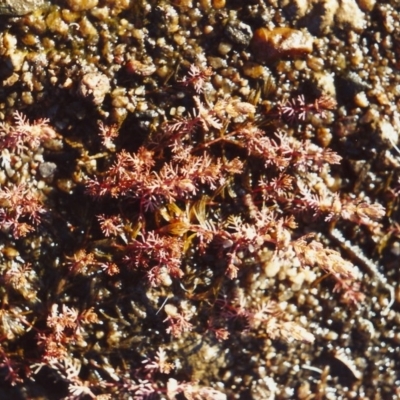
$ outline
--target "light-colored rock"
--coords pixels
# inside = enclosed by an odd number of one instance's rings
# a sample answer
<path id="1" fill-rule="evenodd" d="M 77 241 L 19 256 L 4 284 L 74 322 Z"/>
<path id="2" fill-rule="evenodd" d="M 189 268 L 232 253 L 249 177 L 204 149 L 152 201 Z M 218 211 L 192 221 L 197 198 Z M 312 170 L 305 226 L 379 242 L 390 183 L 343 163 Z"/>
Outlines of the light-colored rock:
<path id="1" fill-rule="evenodd" d="M 366 22 L 365 15 L 355 0 L 314 0 L 311 7 L 308 5 L 305 21 L 307 21 L 307 27 L 312 33 L 325 34 L 332 31 L 334 28 L 345 29 L 350 29 L 360 33 L 366 28 Z"/>
<path id="2" fill-rule="evenodd" d="M 100 105 L 103 101 L 105 96 L 110 90 L 110 83 L 108 77 L 103 74 L 94 72 L 92 73 L 88 73 L 84 75 L 80 83 L 78 90 L 78 94 L 84 98 L 90 101 L 95 105 Z"/>
<path id="3" fill-rule="evenodd" d="M 357 93 L 354 98 L 354 101 L 356 105 L 362 108 L 364 108 L 368 106 L 369 104 L 369 102 L 365 92 L 363 91 L 358 93 Z"/>
<path id="4" fill-rule="evenodd" d="M 310 8 L 311 2 L 310 0 L 281 0 L 280 3 L 280 7 L 284 8 L 285 7 L 288 12 L 289 12 L 291 16 L 298 18 L 301 18 L 306 15 Z"/>
<path id="5" fill-rule="evenodd" d="M 336 89 L 335 85 L 334 76 L 332 73 L 329 73 L 324 71 L 322 72 L 318 72 L 314 73 L 313 82 L 315 86 L 323 95 L 327 95 L 333 98 L 336 98 Z"/>
<path id="6" fill-rule="evenodd" d="M 67 3 L 69 7 L 72 11 L 85 11 L 90 10 L 97 6 L 98 4 L 98 0 L 67 0 Z"/>
<path id="7" fill-rule="evenodd" d="M 45 0 L 0 0 L 0 15 L 13 16 L 21 16 L 33 12 L 44 5 Z"/>
<path id="8" fill-rule="evenodd" d="M 396 146 L 399 140 L 399 135 L 393 127 L 391 123 L 388 121 L 384 120 L 380 120 L 377 124 L 377 129 L 379 133 L 382 140 L 387 143 L 392 147 Z"/>
<path id="9" fill-rule="evenodd" d="M 366 26 L 365 14 L 361 11 L 355 0 L 342 0 L 335 16 L 335 20 L 339 27 L 343 28 L 350 27 L 357 31 L 363 31 Z"/>
<path id="10" fill-rule="evenodd" d="M 312 17 L 310 22 L 313 24 L 320 20 L 318 29 L 321 33 L 325 33 L 329 32 L 333 28 L 335 15 L 339 8 L 338 0 L 321 0 L 317 1 L 311 14 Z"/>

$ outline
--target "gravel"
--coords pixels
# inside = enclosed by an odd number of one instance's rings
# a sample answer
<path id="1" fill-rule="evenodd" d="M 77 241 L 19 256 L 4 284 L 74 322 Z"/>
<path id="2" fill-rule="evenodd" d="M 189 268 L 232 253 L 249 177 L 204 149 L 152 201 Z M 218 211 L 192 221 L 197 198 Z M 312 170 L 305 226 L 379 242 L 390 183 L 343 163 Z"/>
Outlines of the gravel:
<path id="1" fill-rule="evenodd" d="M 369 232 L 351 224 L 339 224 L 344 236 L 378 266 L 380 272 L 395 289 L 395 303 L 387 313 L 389 293 L 360 265 L 365 302 L 358 309 L 345 307 L 328 286 L 320 283 L 313 286 L 314 274 L 293 276 L 289 265 L 281 270 L 273 263 L 256 268 L 245 289 L 255 305 L 263 293 L 271 293 L 287 305 L 294 319 L 302 322 L 317 338 L 314 344 L 277 342 L 264 338 L 257 340 L 238 334 L 226 349 L 223 344 L 206 342 L 197 332 L 186 340 L 172 341 L 170 351 L 193 371 L 192 378 L 225 391 L 229 399 L 399 399 L 400 297 L 398 258 L 400 239 L 396 226 L 400 221 L 398 174 L 400 170 L 400 156 L 397 150 L 400 128 L 400 12 L 397 0 L 279 0 L 239 2 L 177 0 L 173 2 L 114 0 L 20 1 L 0 0 L 0 14 L 5 15 L 0 32 L 0 118 L 5 121 L 18 109 L 32 118 L 49 118 L 60 136 L 42 159 L 43 148 L 37 151 L 37 162 L 17 172 L 27 180 L 38 179 L 36 186 L 59 206 L 59 214 L 52 224 L 63 227 L 58 237 L 52 230 L 30 242 L 19 243 L 26 258 L 39 257 L 34 248 L 42 246 L 48 249 L 48 262 L 55 266 L 70 248 L 72 240 L 86 241 L 88 233 L 83 231 L 85 218 L 90 213 L 77 187 L 82 187 L 82 172 L 101 167 L 101 161 L 90 157 L 98 148 L 98 121 L 121 127 L 123 145 L 133 148 L 168 116 L 191 112 L 179 82 L 191 64 L 212 67 L 214 73 L 205 91 L 210 101 L 227 95 L 245 101 L 254 98 L 261 121 L 276 104 L 303 94 L 311 101 L 323 94 L 337 98 L 338 107 L 323 125 L 316 119 L 299 126 L 288 125 L 283 128 L 291 135 L 304 136 L 331 147 L 345 159 L 334 171 L 332 186 L 351 196 L 356 195 L 381 203 L 388 210 L 379 232 Z M 123 317 L 115 316 L 93 335 L 109 335 L 107 340 L 113 346 L 124 340 L 128 348 L 138 343 L 154 354 L 159 326 L 146 332 L 129 315 L 127 327 L 121 328 Z M 357 263 L 357 256 L 327 233 L 319 239 Z M 152 294 L 134 293 L 136 304 L 127 314 L 146 313 L 143 298 Z M 11 180 L 15 170 L 0 174 L 2 185 Z M 75 238 L 69 231 L 75 224 L 83 229 Z M 97 297 L 107 299 L 113 288 L 107 287 Z M 3 247 L 3 259 L 6 249 L 18 246 L 10 240 Z M 99 364 L 114 363 L 105 357 Z M 116 362 L 109 371 L 119 368 Z"/>

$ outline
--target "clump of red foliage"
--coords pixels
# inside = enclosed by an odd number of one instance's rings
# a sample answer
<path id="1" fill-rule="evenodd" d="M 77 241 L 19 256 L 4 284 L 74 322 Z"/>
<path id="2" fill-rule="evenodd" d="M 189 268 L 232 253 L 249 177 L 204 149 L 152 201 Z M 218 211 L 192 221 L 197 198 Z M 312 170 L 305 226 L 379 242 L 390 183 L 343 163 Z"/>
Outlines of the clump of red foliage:
<path id="1" fill-rule="evenodd" d="M 333 278 L 332 292 L 341 292 L 344 302 L 360 304 L 365 297 L 360 290 L 358 269 L 337 251 L 326 247 L 315 234 L 308 232 L 308 225 L 318 220 L 325 228 L 343 218 L 373 231 L 384 214 L 383 206 L 356 199 L 343 198 L 326 184 L 331 165 L 341 163 L 341 157 L 331 149 L 320 147 L 312 140 L 277 129 L 273 131 L 261 127 L 257 119 L 257 105 L 237 98 L 223 97 L 212 102 L 203 97 L 204 85 L 213 71 L 192 65 L 187 75 L 179 84 L 192 92 L 193 110 L 184 116 L 166 121 L 133 152 L 118 147 L 118 128 L 101 124 L 100 131 L 105 158 L 103 171 L 90 172 L 79 170 L 89 197 L 100 211 L 94 220 L 103 236 L 93 243 L 80 246 L 62 262 L 67 278 L 60 279 L 58 297 L 68 279 L 89 278 L 104 272 L 107 279 L 122 274 L 145 278 L 135 282 L 124 283 L 149 288 L 154 304 L 161 306 L 153 316 L 163 325 L 166 337 L 179 340 L 195 332 L 205 335 L 211 333 L 219 341 L 227 341 L 235 332 L 232 321 L 241 321 L 242 331 L 249 334 L 261 332 L 271 339 L 298 340 L 311 344 L 315 338 L 310 329 L 293 320 L 273 296 L 265 292 L 258 302 L 248 283 L 255 263 L 264 273 L 271 263 L 278 264 L 283 271 L 294 264 L 299 272 L 306 271 Z M 172 378 L 162 384 L 158 375 L 170 374 L 173 369 L 162 347 L 153 358 L 146 357 L 145 365 L 121 376 L 107 367 L 108 378 L 85 380 L 80 372 L 82 360 L 74 357 L 92 334 L 90 329 L 101 323 L 100 313 L 111 321 L 99 304 L 87 304 L 81 309 L 56 301 L 48 305 L 46 318 L 41 317 L 41 325 L 18 313 L 16 306 L 4 307 L 2 316 L 13 328 L 3 333 L 9 341 L 22 333 L 24 327 L 34 330 L 39 355 L 32 369 L 37 374 L 43 367 L 50 368 L 67 385 L 71 398 L 111 399 L 114 393 L 128 393 L 138 399 L 165 392 L 170 399 L 181 392 L 188 398 L 226 398 L 220 391 L 191 382 L 179 382 Z M 39 226 L 45 207 L 34 187 L 21 184 L 0 188 L 0 228 L 14 239 L 22 238 Z M 18 113 L 15 126 L 3 125 L 0 132 L 3 165 L 11 162 L 10 152 L 17 154 L 37 148 L 40 142 L 54 138 L 55 134 L 44 119 L 31 125 Z M 302 96 L 278 107 L 280 116 L 295 121 L 304 119 L 311 112 L 322 118 L 334 107 L 334 101 L 326 96 L 307 104 Z M 38 280 L 28 263 L 24 267 L 12 264 L 3 275 L 4 283 L 32 301 L 22 287 L 35 288 Z M 18 356 L 14 361 L 1 349 L 2 367 L 7 370 L 7 379 L 15 386 L 21 379 L 17 372 Z M 103 370 L 94 360 L 94 369 Z M 98 251 L 106 246 L 108 252 Z M 100 288 L 105 294 L 109 289 Z"/>

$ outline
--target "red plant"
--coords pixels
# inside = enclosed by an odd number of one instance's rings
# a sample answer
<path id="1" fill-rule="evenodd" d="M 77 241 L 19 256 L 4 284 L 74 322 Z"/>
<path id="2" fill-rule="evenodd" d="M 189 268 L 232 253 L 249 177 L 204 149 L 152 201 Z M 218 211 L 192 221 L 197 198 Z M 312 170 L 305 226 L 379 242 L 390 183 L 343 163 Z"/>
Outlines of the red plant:
<path id="1" fill-rule="evenodd" d="M 306 103 L 305 99 L 303 95 L 300 95 L 295 98 L 287 101 L 286 103 L 278 105 L 278 112 L 279 116 L 285 118 L 292 123 L 296 121 L 306 121 L 307 114 L 311 113 L 318 116 L 322 118 L 326 118 L 326 111 L 329 110 L 335 109 L 337 105 L 336 101 L 332 97 L 324 95 L 318 98 L 312 103 Z"/>
<path id="2" fill-rule="evenodd" d="M 171 333 L 173 337 L 177 338 L 181 336 L 183 332 L 188 332 L 192 330 L 193 326 L 189 321 L 189 317 L 187 313 L 179 313 L 177 308 L 171 304 L 167 304 L 164 309 L 168 317 L 162 322 L 168 322 L 169 326 L 166 331 L 167 333 Z"/>
<path id="3" fill-rule="evenodd" d="M 193 64 L 191 64 L 189 68 L 188 74 L 180 81 L 183 85 L 187 86 L 191 85 L 197 93 L 201 93 L 203 91 L 203 87 L 206 79 L 213 75 L 212 69 L 209 67 L 202 69 L 198 67 Z"/>
<path id="4" fill-rule="evenodd" d="M 26 236 L 29 232 L 33 231 L 40 222 L 41 216 L 45 211 L 45 209 L 42 205 L 38 195 L 34 188 L 31 187 L 26 184 L 21 184 L 17 185 L 13 185 L 10 189 L 6 187 L 0 190 L 0 226 L 5 232 L 10 232 L 15 239 L 16 239 Z"/>
<path id="5" fill-rule="evenodd" d="M 49 119 L 41 119 L 30 123 L 23 114 L 16 111 L 14 114 L 15 125 L 11 125 L 6 123 L 0 123 L 0 148 L 3 149 L 13 150 L 17 153 L 21 153 L 27 147 L 34 150 L 38 148 L 42 142 L 57 137 L 56 133 L 53 128 L 49 124 Z"/>

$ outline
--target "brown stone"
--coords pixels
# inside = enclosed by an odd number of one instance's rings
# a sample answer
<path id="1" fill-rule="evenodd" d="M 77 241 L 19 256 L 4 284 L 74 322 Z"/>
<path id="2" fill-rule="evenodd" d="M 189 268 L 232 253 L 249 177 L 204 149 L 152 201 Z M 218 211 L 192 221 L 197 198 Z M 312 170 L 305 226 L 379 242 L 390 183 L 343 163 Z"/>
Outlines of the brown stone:
<path id="1" fill-rule="evenodd" d="M 251 43 L 251 48 L 254 55 L 257 60 L 265 62 L 273 62 L 279 59 L 288 57 L 293 58 L 306 54 L 311 53 L 313 48 L 313 39 L 309 34 L 299 30 L 283 27 L 271 30 L 264 28 L 260 28 L 255 31 Z"/>
<path id="2" fill-rule="evenodd" d="M 150 65 L 144 64 L 139 61 L 134 59 L 131 59 L 126 62 L 125 67 L 127 72 L 131 74 L 135 74 L 141 76 L 149 76 L 153 74 L 156 70 L 156 68 L 154 65 Z"/>

